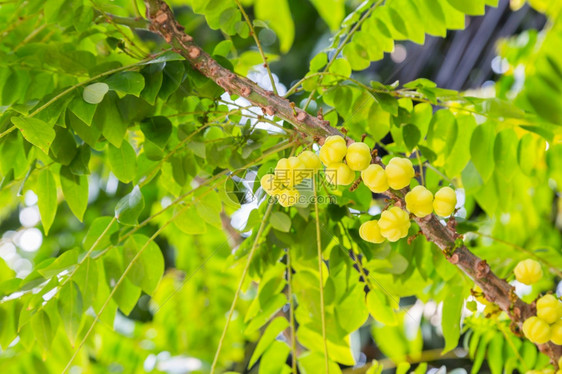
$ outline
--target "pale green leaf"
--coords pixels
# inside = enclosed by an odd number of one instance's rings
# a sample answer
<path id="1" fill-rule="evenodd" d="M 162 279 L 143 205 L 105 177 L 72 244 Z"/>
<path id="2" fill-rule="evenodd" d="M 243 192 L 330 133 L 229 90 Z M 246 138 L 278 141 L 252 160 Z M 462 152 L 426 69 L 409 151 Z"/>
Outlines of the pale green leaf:
<path id="1" fill-rule="evenodd" d="M 62 166 L 60 172 L 61 185 L 65 200 L 76 217 L 82 222 L 82 219 L 88 204 L 88 180 L 86 176 L 82 175 L 74 175 L 68 166 Z"/>
<path id="2" fill-rule="evenodd" d="M 48 153 L 50 147 L 55 138 L 56 134 L 52 127 L 45 122 L 36 118 L 18 117 L 12 117 L 11 120 L 14 125 L 21 131 L 23 136 L 26 140 L 40 149 L 45 153 Z"/>
<path id="3" fill-rule="evenodd" d="M 45 234 L 47 235 L 56 215 L 58 204 L 56 183 L 51 171 L 47 167 L 39 172 L 37 183 L 36 191 L 38 199 L 38 206 Z"/>
<path id="4" fill-rule="evenodd" d="M 83 99 L 86 103 L 93 104 L 97 104 L 101 103 L 105 95 L 109 90 L 108 84 L 100 82 L 94 83 L 85 87 L 83 93 Z"/>

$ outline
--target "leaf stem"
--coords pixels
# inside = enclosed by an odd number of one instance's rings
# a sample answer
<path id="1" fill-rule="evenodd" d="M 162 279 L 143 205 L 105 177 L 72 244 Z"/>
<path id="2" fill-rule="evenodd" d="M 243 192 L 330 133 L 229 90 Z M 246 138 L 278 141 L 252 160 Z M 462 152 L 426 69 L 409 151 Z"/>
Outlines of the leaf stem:
<path id="1" fill-rule="evenodd" d="M 228 328 L 231 320 L 242 288 L 244 283 L 252 260 L 256 250 L 259 239 L 265 228 L 270 214 L 274 205 L 274 199 L 269 199 L 268 206 L 261 223 L 250 251 L 244 268 L 228 314 L 226 323 L 222 332 L 212 364 L 210 372 L 212 374 L 215 372 L 217 363 Z"/>
<path id="2" fill-rule="evenodd" d="M 292 275 L 291 256 L 288 247 L 287 252 L 287 271 L 288 285 L 289 313 L 289 320 L 291 332 L 291 343 L 292 361 L 291 359 L 292 367 L 292 373 L 297 374 L 297 365 L 296 367 L 297 360 L 296 337 L 296 333 L 294 311 L 294 303 L 292 289 Z"/>
<path id="3" fill-rule="evenodd" d="M 277 96 L 278 93 L 273 76 L 270 69 L 266 56 L 263 49 L 252 23 L 239 0 L 235 0 L 236 3 L 245 20 L 248 25 L 250 30 L 250 34 L 251 34 L 255 42 L 263 61 L 263 65 L 266 69 L 272 86 L 273 91 Z"/>
<path id="4" fill-rule="evenodd" d="M 316 178 L 312 178 L 313 185 L 316 222 L 317 250 L 320 290 L 321 321 L 325 363 L 325 372 L 329 374 L 329 360 L 327 342 L 326 332 L 325 309 L 324 291 L 323 270 L 322 247 L 321 243 L 320 220 L 318 204 L 318 197 L 316 185 Z"/>

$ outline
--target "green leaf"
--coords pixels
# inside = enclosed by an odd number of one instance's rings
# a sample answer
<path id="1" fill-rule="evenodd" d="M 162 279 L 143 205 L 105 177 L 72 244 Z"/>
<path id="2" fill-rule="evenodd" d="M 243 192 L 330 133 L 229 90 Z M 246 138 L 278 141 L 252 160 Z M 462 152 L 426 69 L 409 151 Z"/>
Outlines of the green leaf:
<path id="1" fill-rule="evenodd" d="M 466 166 L 470 159 L 470 143 L 466 140 L 471 138 L 473 130 L 477 125 L 473 115 L 459 115 L 457 118 L 457 137 L 449 155 L 445 161 L 445 169 L 447 176 L 452 178 L 458 176 Z"/>
<path id="2" fill-rule="evenodd" d="M 61 288 L 58 298 L 58 309 L 65 329 L 71 343 L 74 344 L 80 327 L 80 324 L 83 311 L 83 304 L 81 292 L 77 284 L 71 281 Z"/>
<path id="3" fill-rule="evenodd" d="M 289 323 L 286 318 L 282 317 L 277 317 L 271 321 L 263 333 L 252 355 L 248 364 L 248 367 L 251 368 L 268 348 L 269 348 L 279 334 L 289 326 Z"/>
<path id="4" fill-rule="evenodd" d="M 494 153 L 495 169 L 507 182 L 511 181 L 514 174 L 517 170 L 517 155 L 518 139 L 516 134 L 513 129 L 508 128 L 503 130 L 497 134 L 494 146 Z"/>
<path id="5" fill-rule="evenodd" d="M 68 166 L 62 166 L 60 172 L 61 187 L 66 201 L 74 215 L 82 222 L 82 219 L 88 204 L 88 180 L 86 176 L 82 175 L 74 175 Z"/>
<path id="6" fill-rule="evenodd" d="M 484 0 L 447 0 L 453 7 L 462 12 L 469 15 L 483 15 L 485 11 L 485 4 Z"/>
<path id="7" fill-rule="evenodd" d="M 115 208 L 115 216 L 118 222 L 125 225 L 129 225 L 134 226 L 138 225 L 138 219 L 144 208 L 145 204 L 143 195 L 138 185 L 136 185 L 130 193 L 122 198 L 117 204 Z"/>
<path id="8" fill-rule="evenodd" d="M 339 58 L 335 60 L 334 60 L 329 69 L 329 72 L 336 74 L 340 76 L 349 77 L 351 74 L 351 67 L 348 61 L 344 58 Z M 338 77 L 339 80 L 342 77 Z"/>
<path id="9" fill-rule="evenodd" d="M 114 74 L 108 78 L 105 82 L 109 89 L 119 92 L 123 94 L 131 94 L 138 97 L 143 89 L 145 84 L 143 75 L 137 72 L 127 71 Z M 85 101 L 90 102 L 86 98 Z M 101 100 L 97 102 L 98 104 Z"/>
<path id="10" fill-rule="evenodd" d="M 68 270 L 73 267 L 78 263 L 78 252 L 75 248 L 64 252 L 60 255 L 52 262 L 48 265 L 37 270 L 37 272 L 46 278 L 50 278 L 55 276 L 66 270 Z"/>
<path id="11" fill-rule="evenodd" d="M 88 251 L 93 250 L 100 250 L 104 249 L 110 245 L 110 236 L 114 233 L 119 229 L 118 225 L 112 223 L 113 218 L 108 216 L 98 217 L 90 224 L 88 231 L 85 236 L 82 242 L 82 246 L 84 250 Z M 107 227 L 111 224 L 111 227 Z M 102 235 L 105 231 L 105 233 L 102 237 Z"/>
<path id="12" fill-rule="evenodd" d="M 125 315 L 129 315 L 135 306 L 142 292 L 141 288 L 136 286 L 130 281 L 128 277 L 125 277 L 118 288 L 116 290 L 113 297 L 119 308 Z M 125 266 L 123 263 L 123 256 L 118 253 L 119 248 L 116 248 L 103 256 L 103 262 L 106 282 L 109 287 L 114 288 L 116 284 L 124 272 Z M 98 287 L 98 292 L 102 291 L 102 287 Z M 105 294 L 103 297 L 107 297 Z"/>
<path id="13" fill-rule="evenodd" d="M 31 322 L 31 328 L 33 331 L 34 336 L 44 349 L 47 350 L 49 349 L 52 343 L 54 332 L 52 328 L 50 319 L 48 315 L 44 310 L 41 310 L 32 317 Z"/>
<path id="14" fill-rule="evenodd" d="M 177 215 L 179 208 L 184 210 L 175 218 L 173 222 L 175 226 L 185 234 L 192 235 L 203 234 L 207 232 L 207 226 L 206 224 L 199 215 L 197 208 L 192 205 L 186 208 L 180 207 L 173 213 Z"/>
<path id="15" fill-rule="evenodd" d="M 47 236 L 55 217 L 58 205 L 56 183 L 51 171 L 47 168 L 40 170 L 38 175 L 36 191 L 38 199 L 38 206 L 45 234 Z"/>
<path id="16" fill-rule="evenodd" d="M 254 4 L 255 12 L 257 18 L 268 22 L 272 30 L 275 31 L 280 42 L 280 49 L 283 54 L 289 51 L 293 43 L 295 34 L 295 29 L 288 1 L 286 0 L 256 0 Z"/>
<path id="17" fill-rule="evenodd" d="M 172 132 L 172 124 L 170 120 L 166 117 L 162 116 L 157 116 L 153 117 L 150 117 L 143 120 L 140 125 L 141 129 L 147 140 L 156 145 L 161 149 L 164 149 L 169 140 L 170 136 Z"/>
<path id="18" fill-rule="evenodd" d="M 369 312 L 374 319 L 383 324 L 389 326 L 393 326 L 397 325 L 398 321 L 396 317 L 396 314 L 388 302 L 387 297 L 379 290 L 375 289 L 371 289 L 368 293 L 366 297 L 366 304 Z"/>
<path id="19" fill-rule="evenodd" d="M 402 131 L 403 139 L 405 144 L 410 152 L 416 147 L 421 138 L 421 134 L 417 126 L 410 124 L 406 124 L 408 125 L 403 126 Z"/>
<path id="20" fill-rule="evenodd" d="M 286 213 L 280 212 L 273 212 L 271 215 L 270 219 L 270 223 L 273 228 L 282 232 L 289 232 L 291 227 L 291 219 Z"/>
<path id="21" fill-rule="evenodd" d="M 443 302 L 443 307 L 441 327 L 442 327 L 443 335 L 445 339 L 445 346 L 441 354 L 448 352 L 457 347 L 459 341 L 461 328 L 461 316 L 463 304 L 464 302 L 463 287 L 456 286 L 452 286 L 448 289 L 447 296 Z"/>
<path id="22" fill-rule="evenodd" d="M 89 126 L 91 125 L 97 107 L 93 104 L 89 104 L 79 97 L 75 97 L 71 102 L 68 107 L 69 110 L 84 123 Z"/>
<path id="23" fill-rule="evenodd" d="M 88 145 L 84 144 L 79 147 L 75 157 L 72 161 L 69 166 L 73 174 L 78 175 L 90 175 L 89 165 L 91 149 Z"/>
<path id="24" fill-rule="evenodd" d="M 345 1 L 341 0 L 310 0 L 322 18 L 328 25 L 331 31 L 335 31 L 339 28 L 340 24 L 343 19 L 345 15 Z"/>
<path id="25" fill-rule="evenodd" d="M 105 97 L 103 101 L 98 105 L 93 120 L 93 124 L 99 128 L 104 136 L 110 143 L 119 148 L 125 136 L 127 129 L 127 123 L 123 120 L 120 112 L 118 108 L 118 99 L 116 93 L 111 90 Z"/>
<path id="26" fill-rule="evenodd" d="M 51 145 L 55 138 L 56 134 L 52 127 L 45 122 L 36 118 L 18 117 L 12 117 L 11 120 L 14 125 L 19 129 L 26 140 L 40 149 L 47 154 Z"/>
<path id="27" fill-rule="evenodd" d="M 52 159 L 59 163 L 63 165 L 69 165 L 74 158 L 76 154 L 77 150 L 77 146 L 73 135 L 68 130 L 58 126 L 56 126 L 56 136 L 50 148 L 49 155 Z"/>
<path id="28" fill-rule="evenodd" d="M 290 369 L 285 363 L 288 357 L 291 350 L 287 344 L 287 343 L 280 341 L 273 341 L 271 345 L 265 352 L 260 362 L 258 374 L 283 373 L 290 374 Z"/>
<path id="29" fill-rule="evenodd" d="M 160 249 L 157 244 L 152 241 L 147 237 L 143 235 L 132 235 L 125 243 L 123 249 L 123 263 L 128 264 L 133 263 L 132 267 L 127 275 L 128 279 L 137 286 L 141 287 L 143 291 L 150 295 L 152 295 L 164 273 L 164 258 Z"/>
<path id="30" fill-rule="evenodd" d="M 488 122 L 476 127 L 471 138 L 470 143 L 471 160 L 478 171 L 483 181 L 486 182 L 492 175 L 494 168 L 494 153 L 495 127 L 493 123 Z"/>
<path id="31" fill-rule="evenodd" d="M 118 148 L 108 143 L 107 150 L 107 156 L 111 170 L 116 177 L 123 183 L 129 183 L 134 179 L 136 171 L 136 152 L 129 143 L 126 141 L 121 143 L 121 147 Z"/>
<path id="32" fill-rule="evenodd" d="M 318 54 L 310 61 L 310 66 L 309 68 L 311 72 L 316 72 L 323 68 L 326 65 L 328 61 L 327 54 L 323 52 L 322 52 Z"/>
<path id="33" fill-rule="evenodd" d="M 100 82 L 94 83 L 85 87 L 83 93 L 83 99 L 86 103 L 93 104 L 97 104 L 101 103 L 104 97 L 109 90 L 108 84 Z"/>
<path id="34" fill-rule="evenodd" d="M 492 374 L 502 374 L 505 361 L 504 362 L 503 352 L 504 338 L 503 334 L 498 332 L 494 336 L 490 342 L 488 348 L 487 356 L 490 369 Z"/>

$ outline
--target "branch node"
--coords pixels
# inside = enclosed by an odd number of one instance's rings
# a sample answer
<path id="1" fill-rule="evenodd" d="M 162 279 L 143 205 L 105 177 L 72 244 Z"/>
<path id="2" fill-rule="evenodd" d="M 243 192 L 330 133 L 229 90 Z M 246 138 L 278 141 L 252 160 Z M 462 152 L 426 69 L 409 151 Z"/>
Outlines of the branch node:
<path id="1" fill-rule="evenodd" d="M 265 106 L 267 107 L 263 107 L 262 110 L 266 115 L 273 116 L 275 114 L 275 110 L 274 109 L 272 106 Z"/>
<path id="2" fill-rule="evenodd" d="M 184 43 L 188 43 L 193 41 L 193 38 L 191 36 L 187 34 L 183 34 L 181 38 Z"/>
<path id="3" fill-rule="evenodd" d="M 156 23 L 162 24 L 168 20 L 168 15 L 164 12 L 159 12 L 154 19 Z"/>
<path id="4" fill-rule="evenodd" d="M 298 114 L 296 116 L 296 120 L 303 123 L 307 116 L 306 112 L 302 111 L 298 111 Z"/>
<path id="5" fill-rule="evenodd" d="M 245 86 L 243 86 L 240 90 L 240 92 L 241 96 L 246 97 L 248 97 L 251 93 L 251 89 L 249 87 Z"/>
<path id="6" fill-rule="evenodd" d="M 457 253 L 453 253 L 448 259 L 450 263 L 455 265 L 458 264 L 459 260 L 459 255 Z"/>
<path id="7" fill-rule="evenodd" d="M 194 59 L 199 57 L 201 53 L 200 49 L 194 46 L 190 46 L 188 50 L 188 54 L 191 59 Z"/>
<path id="8" fill-rule="evenodd" d="M 490 268 L 486 261 L 487 260 L 481 260 L 475 263 L 475 275 L 477 279 L 483 278 L 490 272 Z"/>

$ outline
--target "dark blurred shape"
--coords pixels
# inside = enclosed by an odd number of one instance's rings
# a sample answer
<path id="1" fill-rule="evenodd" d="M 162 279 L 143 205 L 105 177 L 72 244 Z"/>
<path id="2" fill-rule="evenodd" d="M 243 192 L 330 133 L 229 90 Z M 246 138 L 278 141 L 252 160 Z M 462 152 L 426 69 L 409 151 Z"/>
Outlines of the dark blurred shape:
<path id="1" fill-rule="evenodd" d="M 457 90 L 461 90 L 479 87 L 486 81 L 494 79 L 494 73 L 491 68 L 492 59 L 496 56 L 496 44 L 499 39 L 507 37 L 528 29 L 542 29 L 546 21 L 544 15 L 538 13 L 527 5 L 515 12 L 510 9 L 508 0 L 500 0 L 497 8 L 488 7 L 485 16 L 467 18 L 467 29 L 449 32 L 446 38 L 427 36 L 424 46 L 409 42 L 402 43 L 406 48 L 407 55 L 403 62 L 395 63 L 388 55 L 382 60 L 372 65 L 371 69 L 383 83 L 391 83 L 396 80 L 405 83 L 421 77 L 429 79 L 437 83 L 441 87 Z"/>

